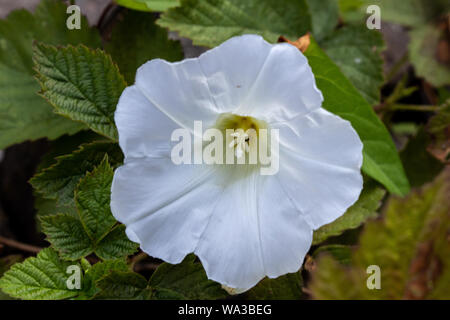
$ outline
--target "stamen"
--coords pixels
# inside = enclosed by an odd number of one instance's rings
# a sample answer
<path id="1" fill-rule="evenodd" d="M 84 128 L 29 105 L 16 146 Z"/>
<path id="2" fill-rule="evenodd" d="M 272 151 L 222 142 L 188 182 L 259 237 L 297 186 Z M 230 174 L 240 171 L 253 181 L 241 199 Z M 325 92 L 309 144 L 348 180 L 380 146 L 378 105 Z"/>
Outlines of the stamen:
<path id="1" fill-rule="evenodd" d="M 231 134 L 231 136 L 235 138 L 234 139 L 229 145 L 230 148 L 236 146 L 235 154 L 237 158 L 241 158 L 243 156 L 244 152 L 249 152 L 249 146 L 248 141 L 249 143 L 249 137 L 247 133 L 243 132 L 236 132 Z"/>

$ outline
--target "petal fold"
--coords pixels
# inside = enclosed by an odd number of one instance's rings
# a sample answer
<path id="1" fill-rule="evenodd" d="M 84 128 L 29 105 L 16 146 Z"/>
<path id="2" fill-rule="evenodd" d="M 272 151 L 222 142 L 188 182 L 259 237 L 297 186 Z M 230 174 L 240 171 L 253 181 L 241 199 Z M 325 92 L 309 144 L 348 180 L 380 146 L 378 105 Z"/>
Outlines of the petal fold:
<path id="1" fill-rule="evenodd" d="M 280 181 L 286 195 L 295 205 L 314 230 L 325 224 L 332 222 L 343 214 L 350 206 L 356 202 L 362 189 L 363 180 L 360 170 L 363 161 L 362 152 L 363 146 L 356 132 L 349 122 L 321 108 L 311 112 L 306 116 L 296 118 L 290 121 L 276 124 L 272 127 L 279 129 L 280 139 L 280 169 L 276 176 Z"/>
<path id="2" fill-rule="evenodd" d="M 212 212 L 215 200 L 220 194 L 221 186 L 214 184 L 214 180 L 210 178 L 213 173 L 212 168 L 172 164 L 170 159 L 144 159 L 132 159 L 116 170 L 112 185 L 111 208 L 113 214 L 116 219 L 126 225 L 126 231 L 131 240 L 140 243 L 141 249 L 150 255 L 174 264 L 182 261 L 186 254 L 193 252 Z"/>

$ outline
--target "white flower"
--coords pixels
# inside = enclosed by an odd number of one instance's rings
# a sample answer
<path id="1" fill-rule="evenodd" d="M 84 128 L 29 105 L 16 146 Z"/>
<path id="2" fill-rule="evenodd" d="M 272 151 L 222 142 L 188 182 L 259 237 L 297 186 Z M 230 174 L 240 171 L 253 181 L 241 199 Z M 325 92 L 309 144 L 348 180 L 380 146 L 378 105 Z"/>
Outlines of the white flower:
<path id="1" fill-rule="evenodd" d="M 125 155 L 124 165 L 117 169 L 113 180 L 111 206 L 114 216 L 125 225 L 128 238 L 139 243 L 144 252 L 173 264 L 180 263 L 188 253 L 194 252 L 200 259 L 209 278 L 240 291 L 251 288 L 265 276 L 273 278 L 299 270 L 311 243 L 313 230 L 338 218 L 357 200 L 362 188 L 362 143 L 349 122 L 321 108 L 323 96 L 316 86 L 313 74 L 303 54 L 289 43 L 270 45 L 259 36 L 246 35 L 233 38 L 196 58 L 173 63 L 158 59 L 147 62 L 137 70 L 135 84 L 125 89 L 120 99 L 115 115 L 120 145 Z M 192 133 L 194 121 L 202 121 L 205 127 L 214 127 L 224 115 L 235 117 L 246 116 L 279 130 L 279 171 L 274 175 L 262 175 L 250 165 L 175 165 L 171 160 L 171 133 L 178 128 L 188 128 Z M 239 145 L 246 150 L 243 140 L 236 136 L 237 141 L 229 146 Z"/>

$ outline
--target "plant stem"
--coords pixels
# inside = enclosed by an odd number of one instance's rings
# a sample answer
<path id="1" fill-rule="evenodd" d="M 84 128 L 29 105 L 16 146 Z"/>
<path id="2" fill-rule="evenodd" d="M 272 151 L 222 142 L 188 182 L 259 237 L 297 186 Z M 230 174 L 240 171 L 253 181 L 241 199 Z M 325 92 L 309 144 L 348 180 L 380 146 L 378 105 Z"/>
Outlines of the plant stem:
<path id="1" fill-rule="evenodd" d="M 1 243 L 7 246 L 18 249 L 24 251 L 33 253 L 37 253 L 41 251 L 43 249 L 42 248 L 35 246 L 22 243 L 15 240 L 10 239 L 0 236 L 0 243 Z"/>
<path id="2" fill-rule="evenodd" d="M 399 71 L 404 65 L 404 64 L 408 62 L 408 53 L 405 53 L 402 58 L 397 61 L 391 69 L 387 76 L 386 77 L 385 83 L 386 83 L 390 82 Z"/>
<path id="3" fill-rule="evenodd" d="M 439 106 L 425 105 L 414 105 L 398 104 L 394 104 L 390 106 L 389 109 L 394 111 L 397 110 L 406 110 L 413 111 L 432 112 L 439 111 L 441 108 Z"/>

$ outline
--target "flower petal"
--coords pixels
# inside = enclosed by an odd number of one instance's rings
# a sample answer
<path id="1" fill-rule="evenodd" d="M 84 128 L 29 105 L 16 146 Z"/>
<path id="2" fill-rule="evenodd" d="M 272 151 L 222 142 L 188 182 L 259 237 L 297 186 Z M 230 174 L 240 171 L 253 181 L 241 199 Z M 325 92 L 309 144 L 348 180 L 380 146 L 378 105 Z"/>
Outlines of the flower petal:
<path id="1" fill-rule="evenodd" d="M 271 278 L 275 278 L 287 273 L 297 272 L 300 268 L 303 262 L 305 256 L 311 245 L 313 234 L 312 229 L 291 201 L 287 198 L 279 181 L 273 176 L 261 176 L 258 183 L 260 191 L 258 195 L 258 206 L 260 233 L 261 237 L 260 239 L 263 252 L 265 275 Z"/>
<path id="2" fill-rule="evenodd" d="M 222 188 L 209 179 L 213 173 L 213 167 L 203 167 L 188 165 L 175 165 L 168 159 L 145 159 L 132 159 L 116 170 L 112 186 L 111 209 L 115 218 L 126 225 L 126 231 L 131 240 L 140 243 L 142 250 L 154 257 L 160 258 L 170 263 L 180 263 L 187 253 L 193 252 L 206 225 L 215 203 L 214 199 L 219 196 Z"/>
<path id="3" fill-rule="evenodd" d="M 179 127 L 163 113 L 141 93 L 137 87 L 133 85 L 125 89 L 120 98 L 115 113 L 115 121 L 119 134 L 119 143 L 125 157 L 135 157 L 137 158 L 145 156 L 152 157 L 170 157 L 171 139 L 171 133 Z"/>
<path id="4" fill-rule="evenodd" d="M 271 127 L 280 129 L 280 169 L 276 176 L 280 181 L 287 195 L 302 213 L 312 228 L 316 229 L 323 225 L 333 221 L 344 213 L 358 198 L 362 188 L 363 179 L 360 170 L 363 161 L 362 152 L 363 146 L 357 134 L 349 122 L 320 108 L 303 117 L 299 117 L 288 122 L 275 124 Z"/>
<path id="5" fill-rule="evenodd" d="M 175 63 L 170 63 L 164 60 L 158 59 L 154 59 L 141 66 L 137 71 L 135 84 L 147 99 L 151 102 L 163 113 L 180 127 L 192 130 L 195 121 L 203 120 L 204 128 L 214 124 L 218 116 L 218 111 L 214 101 L 211 96 L 206 77 L 201 69 L 198 59 L 188 59 Z"/>
<path id="6" fill-rule="evenodd" d="M 233 170 L 229 172 L 229 181 L 215 207 L 209 222 L 194 252 L 200 259 L 209 278 L 232 288 L 247 289 L 253 286 L 264 277 L 264 269 L 261 250 L 256 198 L 254 183 L 249 183 L 247 177 L 238 179 L 244 169 Z"/>
<path id="7" fill-rule="evenodd" d="M 262 37 L 255 35 L 244 35 L 231 38 L 220 45 L 202 54 L 198 59 L 204 73 L 207 78 L 211 94 L 221 112 L 232 112 L 236 110 L 245 99 L 251 89 L 261 70 L 273 46 L 265 41 Z"/>
<path id="8" fill-rule="evenodd" d="M 260 176 L 257 171 L 250 174 L 241 174 L 244 169 L 234 169 L 228 175 L 230 179 L 216 207 L 195 251 L 202 262 L 208 277 L 240 292 L 245 291 L 257 284 L 261 279 L 267 276 L 274 278 L 286 273 L 298 271 L 311 244 L 312 238 L 312 229 L 282 191 L 278 181 L 274 176 Z M 245 175 L 245 179 L 239 178 Z"/>
<path id="9" fill-rule="evenodd" d="M 299 114 L 303 114 L 321 106 L 323 99 L 321 92 L 316 87 L 314 76 L 305 56 L 295 47 L 287 43 L 272 45 L 266 42 L 262 37 L 255 35 L 246 35 L 230 39 L 219 46 L 202 54 L 199 58 L 202 69 L 208 80 L 209 87 L 219 110 L 228 110 L 231 106 L 234 113 L 239 114 L 251 115 L 269 122 L 287 120 Z"/>

